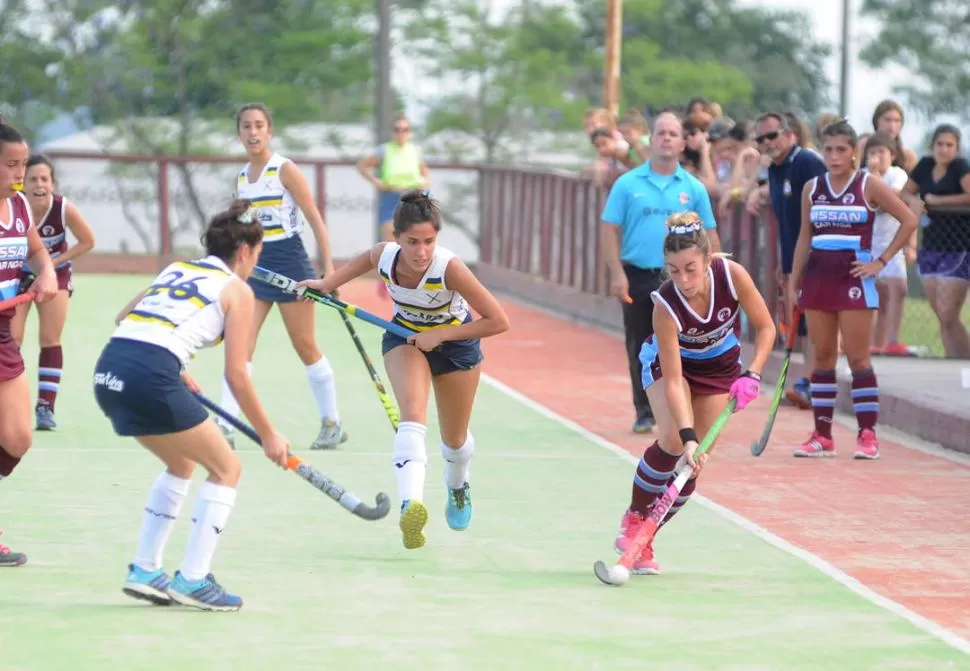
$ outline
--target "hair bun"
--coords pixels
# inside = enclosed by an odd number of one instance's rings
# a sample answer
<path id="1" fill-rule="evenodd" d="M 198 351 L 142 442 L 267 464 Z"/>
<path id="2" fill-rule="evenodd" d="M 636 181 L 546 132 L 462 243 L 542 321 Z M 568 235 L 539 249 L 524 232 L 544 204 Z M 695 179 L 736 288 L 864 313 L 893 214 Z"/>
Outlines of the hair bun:
<path id="1" fill-rule="evenodd" d="M 694 212 L 684 212 L 668 217 L 665 222 L 670 234 L 681 235 L 694 233 L 702 229 L 703 223 L 698 215 Z"/>
<path id="2" fill-rule="evenodd" d="M 414 189 L 404 192 L 401 196 L 401 202 L 408 203 L 422 203 L 430 200 L 430 191 L 422 189 L 420 190 Z"/>

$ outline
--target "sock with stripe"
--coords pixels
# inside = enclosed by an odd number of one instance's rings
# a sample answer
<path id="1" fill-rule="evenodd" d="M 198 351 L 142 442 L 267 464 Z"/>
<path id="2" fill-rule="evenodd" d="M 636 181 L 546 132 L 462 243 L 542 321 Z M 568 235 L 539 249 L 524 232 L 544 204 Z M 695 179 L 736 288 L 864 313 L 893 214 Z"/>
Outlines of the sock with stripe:
<path id="1" fill-rule="evenodd" d="M 189 491 L 190 481 L 175 476 L 165 471 L 158 476 L 150 491 L 144 513 L 134 564 L 147 571 L 154 571 L 162 568 L 164 549 L 183 502 Z"/>
<path id="2" fill-rule="evenodd" d="M 234 488 L 207 481 L 200 487 L 192 520 L 193 524 L 184 558 L 179 570 L 183 577 L 190 582 L 200 581 L 210 573 L 212 562 L 219 538 L 224 530 L 236 498 L 236 492 Z"/>
<path id="3" fill-rule="evenodd" d="M 812 374 L 810 392 L 816 434 L 827 439 L 832 439 L 832 425 L 838 388 L 835 370 L 816 370 Z"/>
<path id="4" fill-rule="evenodd" d="M 679 495 L 668 512 L 665 518 L 661 523 L 661 526 L 665 525 L 670 522 L 675 515 L 680 511 L 690 498 L 696 487 L 697 478 L 693 477 L 686 482 Z"/>
<path id="5" fill-rule="evenodd" d="M 39 355 L 38 368 L 38 405 L 43 405 L 48 407 L 53 411 L 55 405 L 63 368 L 63 351 L 61 345 L 41 348 Z"/>
<path id="6" fill-rule="evenodd" d="M 316 400 L 321 419 L 329 419 L 335 422 L 339 422 L 334 372 L 326 357 L 322 357 L 316 362 L 306 367 L 307 378 L 312 392 Z"/>
<path id="7" fill-rule="evenodd" d="M 877 380 L 873 369 L 867 369 L 853 372 L 852 387 L 851 393 L 854 409 L 857 419 L 859 431 L 868 430 L 874 431 L 878 420 L 879 408 L 879 392 Z"/>
<path id="8" fill-rule="evenodd" d="M 222 393 L 220 401 L 220 405 L 223 410 L 234 417 L 238 417 L 240 411 L 240 407 L 229 385 L 223 375 L 222 384 Z M 246 366 L 248 374 L 252 375 L 253 366 L 252 362 L 247 362 Z M 221 425 L 228 428 L 230 425 L 222 420 L 221 418 L 217 418 L 217 422 Z"/>
<path id="9" fill-rule="evenodd" d="M 668 486 L 670 479 L 673 475 L 680 456 L 670 455 L 662 450 L 658 441 L 654 441 L 645 451 L 638 465 L 633 483 L 630 510 L 646 516 L 651 506 Z"/>

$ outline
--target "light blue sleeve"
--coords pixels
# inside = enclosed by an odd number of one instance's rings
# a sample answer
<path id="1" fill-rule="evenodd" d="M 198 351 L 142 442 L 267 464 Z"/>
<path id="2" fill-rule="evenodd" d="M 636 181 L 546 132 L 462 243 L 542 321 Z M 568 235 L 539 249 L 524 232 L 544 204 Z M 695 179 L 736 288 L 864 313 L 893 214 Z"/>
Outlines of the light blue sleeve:
<path id="1" fill-rule="evenodd" d="M 621 227 L 625 225 L 627 206 L 629 199 L 629 190 L 626 185 L 625 175 L 617 179 L 610 191 L 602 213 L 601 220 L 605 222 L 617 225 Z"/>
<path id="2" fill-rule="evenodd" d="M 710 196 L 703 184 L 698 180 L 695 177 L 693 182 L 694 190 L 694 200 L 693 209 L 698 215 L 702 221 L 705 229 L 717 229 L 717 224 L 713 212 Z"/>

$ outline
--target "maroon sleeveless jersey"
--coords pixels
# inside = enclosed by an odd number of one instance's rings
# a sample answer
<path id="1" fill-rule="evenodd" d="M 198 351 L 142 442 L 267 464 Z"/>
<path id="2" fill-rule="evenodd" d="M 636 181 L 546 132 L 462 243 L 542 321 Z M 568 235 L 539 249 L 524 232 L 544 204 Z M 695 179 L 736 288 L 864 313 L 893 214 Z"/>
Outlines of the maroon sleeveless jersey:
<path id="1" fill-rule="evenodd" d="M 810 203 L 809 219 L 812 225 L 811 251 L 805 265 L 799 289 L 798 302 L 802 309 L 836 313 L 844 310 L 873 309 L 878 308 L 878 295 L 873 278 L 860 279 L 852 275 L 854 264 L 872 261 L 871 246 L 876 213 L 865 200 L 865 187 L 870 173 L 860 171 L 855 174 L 841 192 L 836 193 L 831 185 L 828 173 L 815 178 L 809 191 Z"/>
<path id="2" fill-rule="evenodd" d="M 867 202 L 865 196 L 865 186 L 869 176 L 868 171 L 858 171 L 840 193 L 833 192 L 828 173 L 815 178 L 810 193 L 810 208 L 809 217 L 812 224 L 812 249 L 823 251 L 867 251 L 871 249 L 872 236 L 876 213 Z"/>
<path id="3" fill-rule="evenodd" d="M 66 233 L 66 211 L 67 201 L 62 195 L 52 195 L 51 203 L 45 215 L 36 223 L 36 227 L 47 250 L 57 266 L 56 257 L 65 252 L 68 248 Z M 70 268 L 70 261 L 64 266 Z"/>
<path id="4" fill-rule="evenodd" d="M 726 393 L 740 374 L 741 349 L 737 327 L 740 305 L 730 273 L 730 263 L 726 260 L 718 257 L 713 259 L 708 271 L 711 289 L 710 305 L 706 315 L 697 314 L 680 292 L 672 280 L 667 280 L 651 296 L 654 302 L 668 312 L 678 326 L 678 338 L 683 375 L 694 394 L 705 395 Z M 644 389 L 662 375 L 662 363 L 658 359 L 659 351 L 653 335 L 644 344 L 640 357 L 643 368 Z"/>
<path id="5" fill-rule="evenodd" d="M 7 199 L 9 216 L 6 221 L 0 219 L 0 300 L 6 300 L 15 297 L 18 293 L 22 269 L 28 256 L 28 246 L 27 231 L 31 225 L 31 214 L 29 205 L 25 197 L 18 192 L 12 197 Z M 0 310 L 0 328 L 7 326 L 10 318 L 16 313 L 14 309 Z"/>

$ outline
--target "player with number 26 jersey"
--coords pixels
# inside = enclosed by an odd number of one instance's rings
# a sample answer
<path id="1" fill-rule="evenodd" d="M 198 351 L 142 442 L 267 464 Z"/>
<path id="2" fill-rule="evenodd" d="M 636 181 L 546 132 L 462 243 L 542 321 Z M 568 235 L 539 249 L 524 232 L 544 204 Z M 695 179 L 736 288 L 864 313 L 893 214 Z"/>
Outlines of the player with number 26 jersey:
<path id="1" fill-rule="evenodd" d="M 226 440 L 193 392 L 195 385 L 184 369 L 198 350 L 225 341 L 225 376 L 242 409 L 257 431 L 267 457 L 284 467 L 290 444 L 272 427 L 259 401 L 246 367 L 255 300 L 246 282 L 262 247 L 263 230 L 249 201 L 239 200 L 212 220 L 203 238 L 208 256 L 197 261 L 173 263 L 121 311 L 116 321 L 118 326 L 96 364 L 93 383 L 96 400 L 119 436 L 131 436 L 161 459 L 167 468 L 153 484 L 146 506 L 136 554 L 123 589 L 128 596 L 163 605 L 175 602 L 205 610 L 224 611 L 239 610 L 243 600 L 218 585 L 210 570 L 215 549 L 235 501 L 242 466 Z M 171 580 L 162 568 L 163 548 L 188 490 L 195 464 L 202 464 L 210 474 L 199 490 L 189 542 L 182 565 Z"/>

